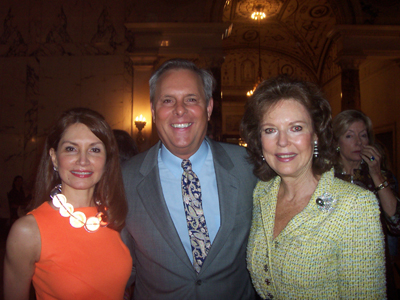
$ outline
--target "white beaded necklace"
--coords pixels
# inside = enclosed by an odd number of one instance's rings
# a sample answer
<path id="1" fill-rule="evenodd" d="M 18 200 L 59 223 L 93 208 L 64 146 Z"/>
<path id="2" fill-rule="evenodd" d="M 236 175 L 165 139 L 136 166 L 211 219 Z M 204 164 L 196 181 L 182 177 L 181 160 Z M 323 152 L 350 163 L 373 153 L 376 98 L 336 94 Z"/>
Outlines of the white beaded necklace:
<path id="1" fill-rule="evenodd" d="M 108 225 L 108 223 L 104 221 L 105 215 L 101 212 L 99 212 L 94 216 L 87 218 L 84 212 L 78 211 L 74 211 L 74 208 L 72 204 L 68 203 L 66 197 L 62 193 L 62 186 L 63 185 L 59 184 L 50 192 L 50 196 L 52 200 L 52 204 L 58 209 L 61 216 L 65 217 L 69 217 L 69 221 L 71 226 L 75 228 L 79 228 L 83 227 L 89 232 L 93 232 L 97 231 L 100 227 L 104 227 Z"/>

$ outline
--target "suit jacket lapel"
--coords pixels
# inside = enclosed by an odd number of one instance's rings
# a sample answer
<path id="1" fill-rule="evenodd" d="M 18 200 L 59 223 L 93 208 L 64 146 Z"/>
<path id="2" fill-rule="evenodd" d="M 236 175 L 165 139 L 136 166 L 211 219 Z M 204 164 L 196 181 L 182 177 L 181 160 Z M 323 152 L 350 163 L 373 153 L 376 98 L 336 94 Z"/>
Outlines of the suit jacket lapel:
<path id="1" fill-rule="evenodd" d="M 237 204 L 239 181 L 239 179 L 230 173 L 234 166 L 226 151 L 217 143 L 206 138 L 206 139 L 209 144 L 213 154 L 214 166 L 215 169 L 220 207 L 221 225 L 205 261 L 201 271 L 202 273 L 209 266 L 221 250 L 230 234 L 234 226 Z"/>
<path id="2" fill-rule="evenodd" d="M 144 176 L 137 186 L 137 190 L 140 198 L 149 216 L 164 239 L 169 246 L 180 260 L 182 260 L 189 268 L 193 270 L 193 267 L 184 248 L 168 210 L 163 194 L 159 176 L 158 163 L 158 150 L 162 142 L 158 142 L 158 144 L 150 149 L 143 162 L 140 169 L 140 173 Z"/>

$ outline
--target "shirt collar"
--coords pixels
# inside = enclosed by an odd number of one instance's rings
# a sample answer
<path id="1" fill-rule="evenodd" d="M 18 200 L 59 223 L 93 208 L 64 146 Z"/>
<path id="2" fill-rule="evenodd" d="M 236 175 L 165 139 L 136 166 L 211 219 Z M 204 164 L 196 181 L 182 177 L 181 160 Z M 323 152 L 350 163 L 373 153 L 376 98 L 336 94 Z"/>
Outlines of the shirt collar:
<path id="1" fill-rule="evenodd" d="M 182 159 L 178 157 L 173 154 L 162 144 L 160 149 L 159 156 L 165 165 L 177 178 L 181 177 L 183 170 L 181 166 Z M 203 166 L 208 154 L 209 146 L 205 139 L 203 141 L 199 148 L 189 159 L 192 164 L 192 168 L 194 172 L 198 174 L 201 170 L 202 166 Z"/>

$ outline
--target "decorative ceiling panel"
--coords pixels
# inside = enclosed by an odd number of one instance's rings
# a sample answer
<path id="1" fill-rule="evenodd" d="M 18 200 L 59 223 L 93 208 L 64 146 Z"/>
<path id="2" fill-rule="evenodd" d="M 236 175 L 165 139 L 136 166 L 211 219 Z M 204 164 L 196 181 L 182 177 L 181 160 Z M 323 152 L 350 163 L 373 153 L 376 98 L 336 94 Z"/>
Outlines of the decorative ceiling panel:
<path id="1" fill-rule="evenodd" d="M 336 22 L 338 12 L 332 8 L 328 0 L 238 0 L 236 1 L 228 0 L 225 4 L 223 15 L 224 22 L 231 22 L 233 26 L 230 37 L 224 40 L 223 45 L 225 50 L 242 48 L 258 48 L 258 35 L 260 32 L 261 42 L 261 47 L 263 50 L 274 51 L 283 55 L 292 57 L 304 63 L 317 74 L 328 42 L 328 32 L 332 30 Z M 259 21 L 255 21 L 250 18 L 252 12 L 261 8 L 267 15 L 266 19 Z"/>

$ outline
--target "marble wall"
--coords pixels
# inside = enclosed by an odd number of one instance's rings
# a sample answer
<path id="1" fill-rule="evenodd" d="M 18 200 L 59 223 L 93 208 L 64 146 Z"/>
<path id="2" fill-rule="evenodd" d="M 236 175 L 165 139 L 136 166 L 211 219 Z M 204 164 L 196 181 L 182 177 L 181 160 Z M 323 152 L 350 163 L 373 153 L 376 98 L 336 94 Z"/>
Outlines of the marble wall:
<path id="1" fill-rule="evenodd" d="M 0 6 L 0 139 L 0 217 L 7 211 L 6 193 L 10 190 L 14 176 L 22 175 L 26 182 L 26 189 L 30 188 L 34 178 L 35 165 L 45 136 L 50 126 L 62 111 L 72 107 L 81 106 L 89 107 L 102 113 L 113 128 L 124 129 L 131 133 L 132 95 L 132 66 L 127 50 L 131 45 L 124 26 L 126 16 L 130 14 L 129 8 L 123 0 L 79 0 L 75 1 L 41 0 L 2 0 Z"/>
<path id="2" fill-rule="evenodd" d="M 400 172 L 400 150 L 400 127 L 399 117 L 400 105 L 400 65 L 398 61 L 386 59 L 388 60 L 369 60 L 361 65 L 360 70 L 361 110 L 370 117 L 374 127 L 375 134 L 378 134 L 378 138 L 383 138 L 389 153 L 394 155 L 391 157 L 392 168 L 398 179 Z"/>

